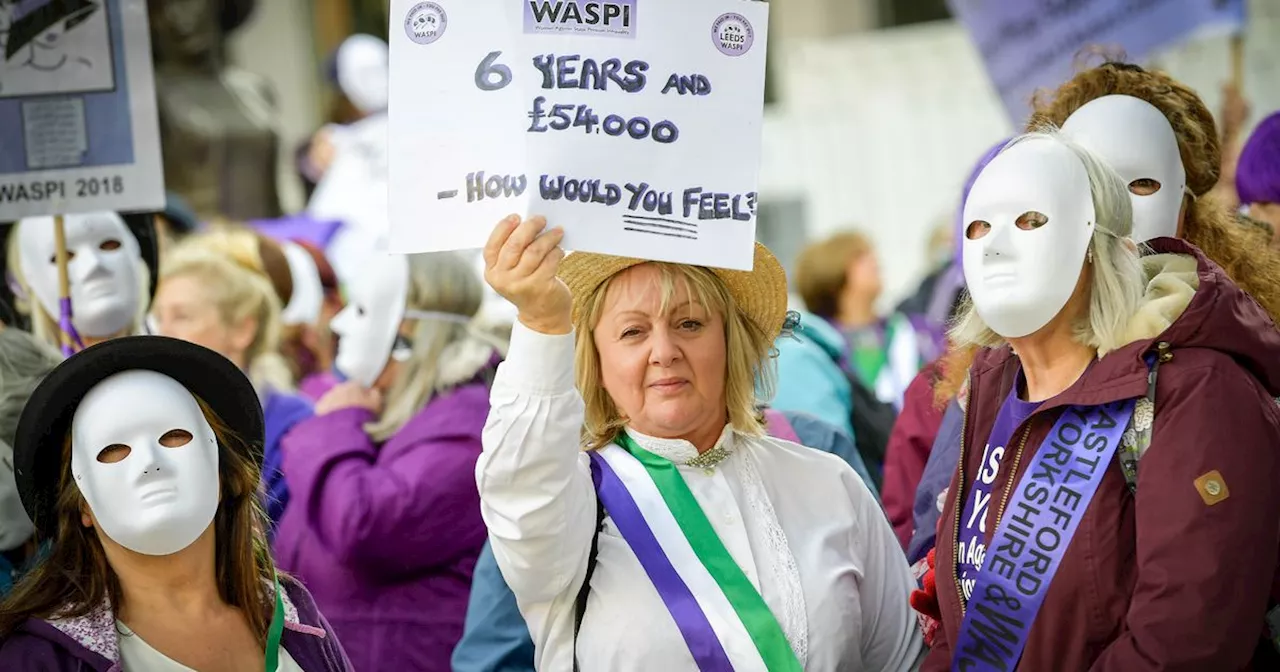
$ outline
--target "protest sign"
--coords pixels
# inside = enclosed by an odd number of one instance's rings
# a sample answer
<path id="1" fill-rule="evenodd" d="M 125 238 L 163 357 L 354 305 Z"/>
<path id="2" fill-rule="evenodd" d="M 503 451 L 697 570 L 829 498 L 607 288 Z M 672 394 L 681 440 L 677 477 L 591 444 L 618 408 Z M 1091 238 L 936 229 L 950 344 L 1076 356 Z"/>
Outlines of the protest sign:
<path id="1" fill-rule="evenodd" d="M 392 2 L 390 124 L 390 204 L 392 249 L 401 253 L 482 247 L 493 226 L 507 213 L 540 214 L 566 230 L 565 248 L 747 270 L 753 258 L 768 15 L 768 3 L 746 0 L 396 0 Z"/>
<path id="2" fill-rule="evenodd" d="M 0 2 L 0 220 L 12 220 L 28 216 L 103 211 L 142 211 L 163 209 L 165 200 L 146 0 L 25 0 L 16 3 Z"/>
<path id="3" fill-rule="evenodd" d="M 1139 62 L 1155 50 L 1185 38 L 1198 29 L 1213 27 L 1237 31 L 1244 22 L 1244 0 L 1028 0 L 1016 2 L 1004 0 L 947 0 L 952 12 L 967 28 L 981 54 L 989 74 L 1015 126 L 1021 127 L 1030 115 L 1032 94 L 1039 88 L 1054 89 L 1072 77 L 1076 54 L 1089 45 L 1121 48 L 1128 62 Z"/>

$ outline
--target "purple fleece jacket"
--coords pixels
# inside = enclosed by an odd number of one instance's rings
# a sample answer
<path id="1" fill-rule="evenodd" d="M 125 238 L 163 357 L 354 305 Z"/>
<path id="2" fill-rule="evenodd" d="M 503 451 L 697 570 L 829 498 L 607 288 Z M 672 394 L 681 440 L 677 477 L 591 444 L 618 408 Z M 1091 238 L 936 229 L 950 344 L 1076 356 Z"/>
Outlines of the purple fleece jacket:
<path id="1" fill-rule="evenodd" d="M 12 671 L 69 672 L 122 672 L 115 616 L 105 602 L 102 607 L 82 617 L 57 621 L 29 619 L 0 642 L 0 670 Z M 304 672 L 350 672 L 354 669 L 306 589 L 292 580 L 281 577 L 281 583 L 285 590 L 285 627 L 281 643 L 284 648 Z"/>
<path id="2" fill-rule="evenodd" d="M 473 569 L 486 537 L 473 470 L 481 450 L 481 434 L 488 412 L 488 388 L 482 383 L 473 381 L 436 398 L 382 446 L 375 444 L 362 427 L 374 417 L 364 409 L 344 409 L 299 423 L 283 440 L 283 468 L 292 497 L 273 542 L 278 563 L 304 581 L 329 619 L 357 670 L 448 670 L 451 652 L 462 634 Z"/>

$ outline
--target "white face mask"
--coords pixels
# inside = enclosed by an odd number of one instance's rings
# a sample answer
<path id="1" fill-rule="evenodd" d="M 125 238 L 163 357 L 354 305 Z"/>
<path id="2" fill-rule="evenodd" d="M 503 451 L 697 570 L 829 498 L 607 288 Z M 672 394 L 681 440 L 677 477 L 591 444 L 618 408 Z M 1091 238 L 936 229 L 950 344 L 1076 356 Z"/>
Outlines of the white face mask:
<path id="1" fill-rule="evenodd" d="M 981 173 L 968 197 L 964 210 L 963 268 L 968 289 L 979 315 L 993 331 L 1005 338 L 1023 337 L 1044 327 L 1063 309 L 1076 287 L 1096 221 L 1087 173 L 1083 164 L 1069 148 L 1051 139 L 1027 139 L 999 154 Z"/>
<path id="2" fill-rule="evenodd" d="M 348 286 L 348 303 L 331 321 L 331 330 L 340 337 L 335 365 L 339 372 L 367 388 L 372 386 L 384 369 L 390 358 L 406 308 L 409 267 L 405 255 L 388 255 L 376 259 L 361 273 L 354 276 Z"/>
<path id="3" fill-rule="evenodd" d="M 324 292 L 317 266 L 311 254 L 295 243 L 283 241 L 281 247 L 289 268 L 292 282 L 293 290 L 290 300 L 281 313 L 281 321 L 287 325 L 305 324 L 312 325 L 318 322 L 323 304 Z"/>
<path id="4" fill-rule="evenodd" d="M 72 474 L 102 533 L 124 547 L 141 554 L 159 556 L 180 552 L 202 535 L 214 519 L 220 500 L 219 453 L 216 437 L 192 395 L 180 383 L 158 372 L 135 370 L 115 374 L 93 387 L 78 406 L 72 421 Z"/>
<path id="5" fill-rule="evenodd" d="M 1176 136 L 1168 120 L 1157 108 L 1138 98 L 1122 95 L 1109 95 L 1094 100 L 1081 107 L 1067 119 L 1062 128 L 1075 142 L 1103 158 L 1121 177 L 1130 188 L 1133 211 L 1133 241 L 1146 241 L 1154 238 L 1176 236 L 1186 183 L 1185 170 L 1179 153 Z M 1156 183 L 1160 186 L 1154 193 L 1149 193 Z"/>
<path id="6" fill-rule="evenodd" d="M 138 242 L 118 214 L 108 212 L 83 215 L 69 215 L 63 220 L 69 257 L 68 268 L 74 327 L 83 336 L 103 338 L 125 332 L 139 315 L 141 304 L 143 263 Z M 23 273 L 28 284 L 45 311 L 56 321 L 60 314 L 53 217 L 36 217 L 21 220 L 18 232 L 19 253 Z"/>
<path id="7" fill-rule="evenodd" d="M 14 472 L 12 447 L 0 440 L 0 551 L 9 551 L 19 547 L 28 540 L 34 531 L 34 527 L 24 510 L 17 490 L 16 479 Z"/>

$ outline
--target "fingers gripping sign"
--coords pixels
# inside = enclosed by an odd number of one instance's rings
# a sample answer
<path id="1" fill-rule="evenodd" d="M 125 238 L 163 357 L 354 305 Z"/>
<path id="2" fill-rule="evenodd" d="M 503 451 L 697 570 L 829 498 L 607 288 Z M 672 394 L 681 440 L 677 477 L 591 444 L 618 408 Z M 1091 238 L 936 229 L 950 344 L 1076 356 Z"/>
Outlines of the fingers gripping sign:
<path id="1" fill-rule="evenodd" d="M 532 217 L 521 222 L 518 216 L 512 214 L 497 224 L 484 248 L 485 279 L 496 292 L 516 306 L 521 323 L 533 330 L 549 334 L 567 334 L 572 330 L 571 313 L 571 298 L 568 288 L 556 275 L 563 251 L 559 246 L 564 234 L 561 228 L 548 228 L 544 217 Z"/>

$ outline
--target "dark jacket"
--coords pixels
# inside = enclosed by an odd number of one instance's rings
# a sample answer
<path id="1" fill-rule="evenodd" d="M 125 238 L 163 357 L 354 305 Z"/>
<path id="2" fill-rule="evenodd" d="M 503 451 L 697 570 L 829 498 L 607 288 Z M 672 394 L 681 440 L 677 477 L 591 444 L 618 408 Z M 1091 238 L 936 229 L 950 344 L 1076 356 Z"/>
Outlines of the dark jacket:
<path id="1" fill-rule="evenodd" d="M 933 385 L 939 374 L 937 362 L 927 365 L 917 374 L 905 391 L 903 407 L 894 424 L 886 450 L 883 475 L 882 498 L 884 509 L 901 545 L 906 548 L 914 529 L 913 502 L 943 416 L 943 411 L 934 400 Z"/>
<path id="2" fill-rule="evenodd" d="M 29 619 L 0 643 L 0 670 L 30 672 L 121 672 L 121 667 L 115 617 L 105 603 L 102 608 L 80 618 L 57 621 Z M 353 669 L 327 622 L 317 609 L 309 593 L 298 582 L 282 577 L 281 582 L 285 589 L 285 628 L 281 642 L 283 647 L 305 672 L 349 672 Z"/>
<path id="3" fill-rule="evenodd" d="M 262 475 L 266 511 L 272 525 L 270 532 L 274 534 L 275 526 L 279 524 L 289 500 L 289 489 L 282 470 L 281 442 L 284 436 L 296 425 L 312 417 L 314 413 L 311 402 L 300 396 L 270 390 L 265 396 L 263 407 L 265 425 L 264 456 Z"/>
<path id="4" fill-rule="evenodd" d="M 938 521 L 945 501 L 945 496 L 956 469 L 963 418 L 963 411 L 959 402 L 953 398 L 948 404 L 936 431 L 934 440 L 914 495 L 913 518 L 913 530 L 907 548 L 907 560 L 913 565 L 925 558 L 929 551 L 934 548 Z"/>
<path id="5" fill-rule="evenodd" d="M 1149 278 L 1146 302 L 1130 324 L 1131 343 L 1095 362 L 1072 387 L 1042 405 L 1013 435 L 1028 435 L 1022 460 L 1006 460 L 991 486 L 996 501 L 1031 465 L 1033 454 L 1067 405 L 1096 405 L 1144 395 L 1148 374 L 1143 356 L 1165 342 L 1173 358 L 1159 366 L 1153 439 L 1139 466 L 1136 494 L 1130 494 L 1117 462 L 1113 460 L 1070 543 L 1032 627 L 1018 670 L 1029 671 L 1248 670 L 1262 635 L 1264 614 L 1276 579 L 1280 531 L 1280 417 L 1273 399 L 1280 390 L 1280 332 L 1260 306 L 1226 278 L 1224 272 L 1187 242 L 1159 238 L 1150 243 L 1157 253 L 1142 260 Z M 960 462 L 964 469 L 949 489 L 937 545 L 937 584 L 942 626 L 924 670 L 948 670 L 963 614 L 956 570 L 957 511 L 969 496 L 987 437 L 1001 403 L 1015 383 L 1018 362 L 1007 347 L 983 352 L 972 367 Z M 1216 469 L 1230 496 L 1211 505 L 1198 489 L 1195 480 Z M 986 528 L 988 545 L 997 524 L 992 513 Z"/>

